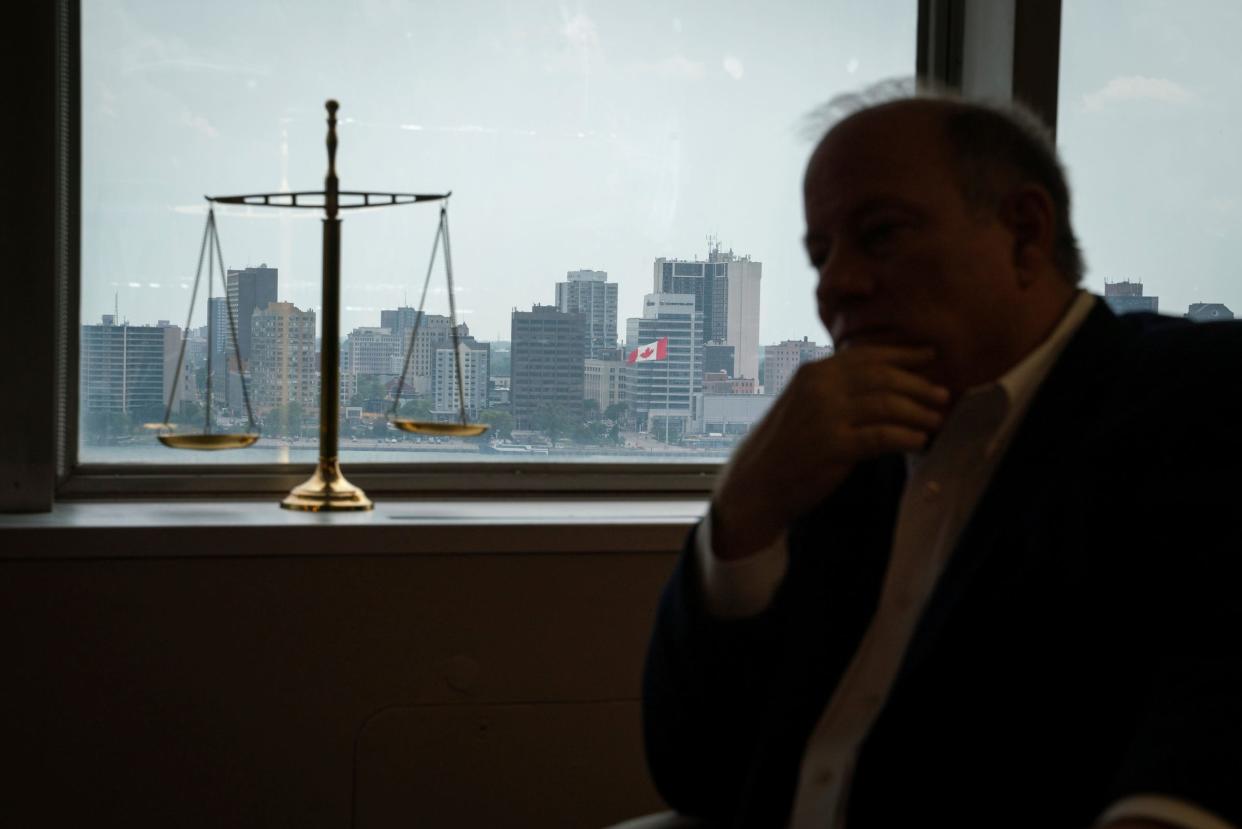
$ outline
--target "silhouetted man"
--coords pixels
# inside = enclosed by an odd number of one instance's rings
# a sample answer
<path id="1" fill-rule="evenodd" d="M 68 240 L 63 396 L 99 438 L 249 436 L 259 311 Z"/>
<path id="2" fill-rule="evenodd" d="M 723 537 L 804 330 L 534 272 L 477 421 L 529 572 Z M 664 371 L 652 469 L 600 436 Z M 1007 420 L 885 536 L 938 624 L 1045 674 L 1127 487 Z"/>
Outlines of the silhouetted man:
<path id="1" fill-rule="evenodd" d="M 721 474 L 708 517 L 696 530 L 663 597 L 645 679 L 645 725 L 652 776 L 670 806 L 723 825 L 822 827 L 1242 827 L 1242 642 L 1232 511 L 1242 416 L 1237 376 L 1242 332 L 1231 323 L 1195 325 L 1144 314 L 1119 318 L 1078 286 L 1084 268 L 1070 223 L 1070 195 L 1050 137 L 1024 114 L 945 98 L 914 98 L 862 108 L 836 125 L 814 151 L 805 176 L 806 248 L 819 277 L 816 297 L 837 355 L 805 366 Z"/>

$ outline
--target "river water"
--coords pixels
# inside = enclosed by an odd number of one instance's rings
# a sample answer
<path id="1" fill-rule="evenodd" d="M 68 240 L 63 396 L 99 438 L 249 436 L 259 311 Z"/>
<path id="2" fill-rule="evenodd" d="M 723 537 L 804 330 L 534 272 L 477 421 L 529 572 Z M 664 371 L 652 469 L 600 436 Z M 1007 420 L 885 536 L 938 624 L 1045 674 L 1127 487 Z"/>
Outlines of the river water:
<path id="1" fill-rule="evenodd" d="M 341 463 L 434 463 L 457 462 L 510 464 L 531 462 L 580 463 L 709 463 L 725 461 L 728 453 L 718 450 L 679 450 L 675 447 L 602 450 L 590 446 L 553 449 L 546 453 L 521 451 L 500 453 L 488 451 L 477 442 L 458 441 L 433 444 L 357 442 L 344 441 L 339 448 Z M 294 443 L 263 438 L 251 447 L 230 451 L 192 451 L 169 449 L 152 438 L 138 438 L 131 444 L 107 446 L 82 445 L 79 451 L 79 463 L 91 464 L 268 464 L 279 463 L 314 464 L 318 455 L 317 442 L 311 439 Z"/>

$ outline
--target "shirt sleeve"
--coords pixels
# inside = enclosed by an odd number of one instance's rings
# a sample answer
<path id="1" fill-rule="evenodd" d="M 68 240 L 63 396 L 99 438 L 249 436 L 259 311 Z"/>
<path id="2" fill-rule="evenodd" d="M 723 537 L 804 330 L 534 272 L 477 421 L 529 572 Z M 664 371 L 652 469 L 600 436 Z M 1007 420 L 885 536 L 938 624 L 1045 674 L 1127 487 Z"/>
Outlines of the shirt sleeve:
<path id="1" fill-rule="evenodd" d="M 739 619 L 758 615 L 769 606 L 786 572 L 788 561 L 786 539 L 784 534 L 768 546 L 745 558 L 727 561 L 717 558 L 712 549 L 711 533 L 712 515 L 710 511 L 696 529 L 694 543 L 705 607 L 709 614 L 718 619 Z"/>
<path id="2" fill-rule="evenodd" d="M 1162 822 L 1183 829 L 1237 829 L 1235 825 L 1194 804 L 1177 798 L 1153 794 L 1142 794 L 1125 797 L 1117 801 L 1104 812 L 1096 823 L 1097 829 L 1106 829 L 1110 823 L 1130 819 L 1143 819 Z"/>

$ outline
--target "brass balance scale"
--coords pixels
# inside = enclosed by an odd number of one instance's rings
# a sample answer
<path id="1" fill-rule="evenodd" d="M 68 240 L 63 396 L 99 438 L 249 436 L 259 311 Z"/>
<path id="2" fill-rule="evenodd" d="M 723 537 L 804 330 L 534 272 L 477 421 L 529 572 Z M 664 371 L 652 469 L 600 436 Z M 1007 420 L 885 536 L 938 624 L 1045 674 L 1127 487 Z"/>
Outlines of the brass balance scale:
<path id="1" fill-rule="evenodd" d="M 317 468 L 308 480 L 293 489 L 281 503 L 282 508 L 311 511 L 372 509 L 373 503 L 360 488 L 348 482 L 341 471 L 338 456 L 339 406 L 340 210 L 396 206 L 428 201 L 441 201 L 440 219 L 422 292 L 389 419 L 393 426 L 405 432 L 425 435 L 471 437 L 483 434 L 489 426 L 467 421 L 461 354 L 452 277 L 451 249 L 446 204 L 451 193 L 435 194 L 341 191 L 335 169 L 337 101 L 326 101 L 328 166 L 324 190 L 207 197 L 209 206 L 185 331 L 189 328 L 206 259 L 209 304 L 216 269 L 224 286 L 225 270 L 214 212 L 214 204 L 325 210 L 323 233 L 322 328 L 319 448 Z M 428 290 L 439 247 L 443 246 L 459 407 L 459 422 L 424 421 L 397 416 L 399 405 L 424 310 Z M 247 432 L 219 432 L 212 429 L 211 374 L 212 348 L 207 349 L 207 377 L 204 404 L 204 425 L 202 433 L 178 433 L 170 418 L 179 383 L 173 383 L 162 423 L 147 424 L 166 447 L 207 451 L 237 449 L 252 445 L 259 439 L 240 353 L 234 308 L 226 298 L 227 317 L 248 420 Z M 183 337 L 174 377 L 181 377 L 187 340 Z M 208 344 L 212 341 L 213 314 L 208 314 Z"/>

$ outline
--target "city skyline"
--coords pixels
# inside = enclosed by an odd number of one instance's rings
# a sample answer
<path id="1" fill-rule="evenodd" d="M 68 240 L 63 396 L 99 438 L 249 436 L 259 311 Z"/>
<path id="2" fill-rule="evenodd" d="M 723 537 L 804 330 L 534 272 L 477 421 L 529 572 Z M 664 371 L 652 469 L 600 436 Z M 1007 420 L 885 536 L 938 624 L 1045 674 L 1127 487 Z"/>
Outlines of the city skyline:
<path id="1" fill-rule="evenodd" d="M 460 319 L 489 339 L 507 330 L 511 308 L 549 300 L 546 276 L 584 268 L 604 270 L 619 284 L 619 307 L 636 308 L 647 291 L 652 257 L 706 255 L 709 234 L 748 250 L 782 288 L 765 307 L 761 328 L 771 340 L 819 332 L 806 304 L 815 280 L 801 247 L 800 177 L 812 141 L 801 133 L 805 114 L 836 92 L 914 70 L 916 7 L 912 0 L 870 4 L 804 3 L 749 10 L 696 1 L 675 10 L 656 2 L 522 8 L 488 0 L 474 5 L 372 4 L 358 10 L 342 33 L 332 5 L 316 0 L 290 6 L 269 0 L 178 10 L 124 0 L 83 7 L 82 313 L 85 320 L 112 309 L 114 294 L 130 319 L 155 318 L 162 307 L 183 307 L 204 218 L 201 195 L 318 188 L 324 176 L 324 99 L 340 100 L 338 168 L 343 188 L 455 193 L 449 208 Z M 348 214 L 342 228 L 342 331 L 373 324 L 373 313 L 417 300 L 437 221 L 435 209 L 415 207 Z M 256 211 L 222 206 L 217 213 L 224 258 L 234 268 L 266 262 L 282 271 L 282 299 L 319 314 L 320 218 L 311 211 Z M 442 275 L 435 273 L 428 313 L 447 313 Z"/>

